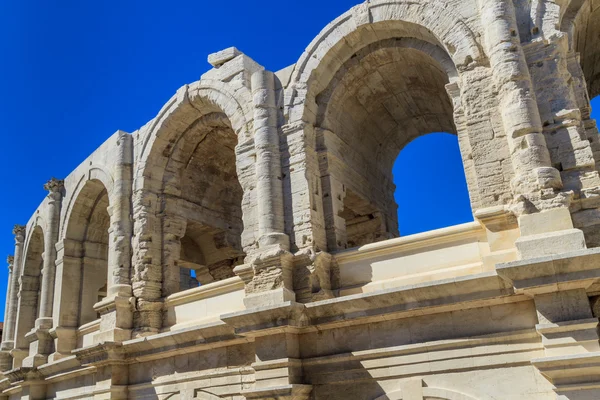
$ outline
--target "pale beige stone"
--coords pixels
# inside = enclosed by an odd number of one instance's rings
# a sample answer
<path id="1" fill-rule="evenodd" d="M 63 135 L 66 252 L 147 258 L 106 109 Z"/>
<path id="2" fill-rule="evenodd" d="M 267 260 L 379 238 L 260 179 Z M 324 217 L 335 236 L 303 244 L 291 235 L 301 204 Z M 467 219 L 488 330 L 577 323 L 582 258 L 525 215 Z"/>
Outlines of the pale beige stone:
<path id="1" fill-rule="evenodd" d="M 600 343 L 598 339 L 598 299 L 600 292 L 600 142 L 596 123 L 590 119 L 590 97 L 600 93 L 599 1 L 515 2 L 504 0 L 372 0 L 356 6 L 330 23 L 307 47 L 295 64 L 274 73 L 234 47 L 207 56 L 212 67 L 196 82 L 182 86 L 152 120 L 131 134 L 118 130 L 63 180 L 51 179 L 45 187 L 49 192 L 25 226 L 15 226 L 15 256 L 10 260 L 4 332 L 0 346 L 0 399 L 319 399 L 572 400 L 600 398 Z M 437 130 L 457 135 L 475 222 L 410 236 L 401 236 L 394 196 L 423 196 L 422 188 L 395 186 L 391 169 L 399 153 L 411 140 Z M 435 190 L 440 178 L 435 174 L 421 184 Z M 283 12 L 279 22 L 303 24 Z M 453 193 L 434 193 L 440 203 Z"/>

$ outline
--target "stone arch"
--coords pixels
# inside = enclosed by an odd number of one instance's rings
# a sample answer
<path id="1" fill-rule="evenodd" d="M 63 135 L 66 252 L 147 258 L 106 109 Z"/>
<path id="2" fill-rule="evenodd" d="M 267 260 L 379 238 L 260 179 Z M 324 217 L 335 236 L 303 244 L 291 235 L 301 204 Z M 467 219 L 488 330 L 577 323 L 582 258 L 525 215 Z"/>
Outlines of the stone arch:
<path id="1" fill-rule="evenodd" d="M 422 390 L 422 399 L 427 400 L 476 400 L 476 399 L 465 394 L 445 389 L 434 388 L 424 387 Z M 404 397 L 402 396 L 402 392 L 400 390 L 384 395 L 377 398 L 374 400 L 404 400 Z"/>
<path id="2" fill-rule="evenodd" d="M 58 326 L 62 328 L 70 328 L 74 329 L 95 320 L 99 317 L 94 309 L 94 305 L 106 296 L 106 290 L 108 274 L 108 257 L 110 218 L 108 211 L 110 199 L 109 190 L 105 183 L 112 189 L 112 181 L 107 174 L 98 168 L 90 169 L 90 173 L 80 180 L 70 200 L 65 218 L 64 228 L 58 262 L 61 266 L 61 278 L 59 300 Z"/>
<path id="3" fill-rule="evenodd" d="M 334 21 L 314 40 L 298 63 L 293 76 L 287 112 L 289 127 L 300 121 L 313 128 L 319 161 L 318 165 L 321 182 L 326 245 L 330 252 L 398 236 L 396 205 L 391 171 L 398 154 L 407 143 L 421 135 L 437 132 L 450 132 L 458 135 L 473 210 L 481 203 L 469 130 L 474 123 L 468 125 L 462 102 L 474 100 L 479 82 L 471 83 L 474 69 L 479 69 L 477 76 L 491 78 L 491 72 L 484 64 L 484 55 L 471 30 L 453 11 L 428 2 L 379 1 L 365 4 L 354 8 Z M 503 183 L 484 201 L 497 204 L 510 197 L 509 183 Z M 506 139 L 497 138 L 493 145 L 506 150 L 497 152 L 509 158 Z M 418 81 L 424 90 L 417 90 L 414 81 Z M 479 147 L 490 146 L 479 139 Z M 504 170 L 497 168 L 495 174 L 504 174 Z M 490 104 L 485 111 L 492 110 L 495 105 Z M 500 182 L 509 181 L 500 176 Z M 491 129 L 488 121 L 485 129 Z"/>
<path id="4" fill-rule="evenodd" d="M 68 222 L 73 212 L 73 208 L 83 189 L 89 181 L 96 181 L 101 183 L 105 187 L 109 197 L 113 194 L 114 179 L 110 173 L 102 166 L 92 166 L 83 174 L 81 176 L 71 193 L 68 200 L 65 205 L 65 212 L 63 215 L 63 219 L 60 224 L 61 230 L 59 237 L 59 240 L 65 239 Z"/>
<path id="5" fill-rule="evenodd" d="M 225 277 L 220 272 L 217 277 L 206 273 L 208 266 L 203 264 L 209 258 L 216 268 L 221 260 L 227 276 L 233 274 L 231 266 L 226 264 L 242 257 L 242 253 L 255 246 L 256 227 L 253 222 L 254 208 L 254 158 L 252 96 L 245 86 L 236 87 L 219 81 L 203 80 L 180 88 L 154 119 L 137 137 L 140 150 L 137 158 L 134 189 L 135 230 L 133 264 L 133 288 L 139 304 L 145 305 L 198 283 L 191 271 L 207 279 L 203 283 Z M 154 309 L 152 322 L 137 322 L 142 325 L 159 329 L 160 322 Z M 205 257 L 180 258 L 200 251 Z M 212 255 L 219 254 L 216 258 L 207 256 L 207 245 Z M 194 249 L 185 248 L 189 243 Z"/>
<path id="6" fill-rule="evenodd" d="M 238 135 L 239 142 L 244 143 L 252 137 L 252 110 L 248 106 L 252 104 L 252 98 L 249 90 L 243 86 L 234 91 L 225 83 L 213 80 L 202 80 L 182 87 L 176 93 L 163 107 L 147 129 L 147 133 L 142 141 L 140 154 L 138 158 L 142 169 L 152 150 L 156 141 L 165 141 L 175 130 L 186 124 L 191 125 L 190 118 L 196 119 L 200 116 L 214 112 L 223 112 L 231 122 L 231 126 Z"/>
<path id="7" fill-rule="evenodd" d="M 553 31 L 560 30 L 557 33 L 567 34 L 569 39 L 569 46 L 571 50 L 579 54 L 579 61 L 587 86 L 589 98 L 593 98 L 600 95 L 600 73 L 596 67 L 600 61 L 600 43 L 597 39 L 600 34 L 600 27 L 595 23 L 600 17 L 600 8 L 593 6 L 592 0 L 572 0 L 561 6 L 560 12 L 555 12 L 556 18 L 546 18 L 556 27 Z M 553 15 L 547 9 L 545 14 Z M 557 8 L 560 6 L 552 4 L 552 7 Z"/>
<path id="8" fill-rule="evenodd" d="M 310 108 L 316 95 L 326 86 L 335 72 L 358 51 L 372 43 L 391 38 L 404 37 L 416 38 L 440 47 L 444 49 L 458 69 L 483 61 L 484 54 L 471 29 L 461 16 L 437 2 L 429 0 L 407 1 L 384 0 L 364 3 L 353 8 L 329 24 L 312 42 L 299 60 L 292 77 L 292 89 L 290 105 L 304 103 L 295 99 L 303 97 L 308 105 L 306 110 L 290 116 L 290 124 L 300 120 L 311 123 Z"/>
<path id="9" fill-rule="evenodd" d="M 34 328 L 36 319 L 39 313 L 41 288 L 41 279 L 44 260 L 45 242 L 45 223 L 44 218 L 38 215 L 29 229 L 26 239 L 23 255 L 23 266 L 20 273 L 19 280 L 19 294 L 17 318 L 15 336 L 15 348 L 24 354 L 15 356 L 16 363 L 15 368 L 19 365 L 29 349 L 29 342 L 24 336 Z"/>
<path id="10" fill-rule="evenodd" d="M 431 103 L 444 102 L 445 115 L 441 123 L 436 116 L 423 123 L 436 122 L 429 129 L 421 128 L 419 133 L 449 132 L 457 134 L 471 203 L 472 210 L 507 204 L 513 197 L 510 183 L 514 173 L 498 99 L 494 92 L 494 77 L 492 69 L 474 31 L 478 29 L 455 11 L 436 1 L 420 0 L 413 2 L 393 0 L 380 0 L 365 3 L 353 8 L 332 22 L 312 41 L 295 66 L 286 95 L 283 132 L 291 143 L 301 142 L 304 147 L 295 145 L 290 152 L 290 160 L 306 160 L 284 170 L 284 174 L 304 172 L 307 196 L 289 201 L 287 209 L 293 208 L 293 204 L 310 204 L 313 225 L 300 231 L 290 227 L 289 234 L 297 248 L 313 247 L 319 250 L 336 251 L 346 247 L 340 214 L 345 206 L 339 202 L 347 193 L 345 182 L 329 178 L 337 163 L 340 174 L 346 174 L 343 160 L 353 158 L 356 151 L 367 151 L 360 145 L 346 143 L 332 127 L 325 114 L 331 107 L 327 102 L 335 100 L 335 85 L 342 80 L 339 76 L 357 75 L 343 84 L 356 85 L 362 77 L 349 70 L 362 56 L 388 51 L 416 52 L 428 70 L 438 70 L 438 96 L 430 95 Z M 384 179 L 359 175 L 345 180 L 359 187 L 361 180 L 371 186 L 380 185 L 375 190 L 387 193 L 381 205 L 374 207 L 367 193 L 351 193 L 349 202 L 356 203 L 355 220 L 366 221 L 380 231 L 372 236 L 376 241 L 396 236 L 393 220 L 397 220 L 393 196 L 390 170 Z M 346 148 L 330 158 L 329 149 L 342 146 Z M 341 111 L 339 115 L 355 116 L 354 109 Z M 388 145 L 383 133 L 379 145 L 382 150 Z M 378 164 L 362 169 L 374 171 L 384 168 Z M 380 151 L 359 158 L 381 157 Z M 393 62 L 398 63 L 403 56 L 399 55 Z M 380 217 L 382 206 L 387 214 Z M 373 80 L 382 79 L 374 73 Z M 388 67 L 388 77 L 394 76 Z M 393 106 L 397 112 L 403 107 Z M 411 110 L 410 104 L 403 109 Z"/>

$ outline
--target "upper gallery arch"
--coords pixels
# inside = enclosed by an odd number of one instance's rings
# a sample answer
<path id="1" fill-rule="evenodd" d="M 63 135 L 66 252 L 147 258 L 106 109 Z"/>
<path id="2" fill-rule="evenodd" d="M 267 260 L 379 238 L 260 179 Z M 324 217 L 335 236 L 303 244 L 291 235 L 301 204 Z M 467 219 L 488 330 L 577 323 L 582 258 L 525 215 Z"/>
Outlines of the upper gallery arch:
<path id="1" fill-rule="evenodd" d="M 137 156 L 137 164 L 143 167 L 152 153 L 158 150 L 162 152 L 168 151 L 179 138 L 183 134 L 199 120 L 210 114 L 224 114 L 232 128 L 237 135 L 239 144 L 248 143 L 252 138 L 252 97 L 249 89 L 244 86 L 240 85 L 234 89 L 226 83 L 215 80 L 202 80 L 191 84 L 181 87 L 173 97 L 165 104 L 156 117 L 138 133 L 139 149 Z"/>
<path id="2" fill-rule="evenodd" d="M 486 58 L 472 26 L 474 18 L 469 19 L 453 10 L 449 5 L 427 0 L 408 1 L 388 0 L 381 0 L 361 4 L 348 11 L 329 24 L 312 42 L 297 63 L 291 79 L 291 90 L 286 105 L 290 108 L 303 103 L 305 110 L 299 113 L 288 113 L 289 123 L 301 120 L 308 122 L 315 117 L 316 110 L 312 109 L 315 97 L 327 87 L 335 75 L 346 62 L 367 46 L 390 39 L 414 39 L 432 46 L 429 50 L 431 56 L 436 58 L 446 71 L 467 69 L 483 62 Z"/>

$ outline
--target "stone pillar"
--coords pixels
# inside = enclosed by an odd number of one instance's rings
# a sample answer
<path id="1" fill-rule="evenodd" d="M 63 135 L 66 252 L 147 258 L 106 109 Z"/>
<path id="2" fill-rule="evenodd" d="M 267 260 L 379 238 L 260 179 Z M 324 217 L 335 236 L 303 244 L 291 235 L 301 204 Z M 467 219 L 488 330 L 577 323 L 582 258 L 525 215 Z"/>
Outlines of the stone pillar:
<path id="1" fill-rule="evenodd" d="M 594 147 L 598 149 L 598 135 L 596 129 L 589 129 L 593 123 L 590 119 L 590 105 L 583 75 L 578 58 L 569 48 L 568 38 L 566 34 L 557 34 L 545 40 L 534 41 L 524 46 L 537 98 L 552 163 L 560 169 L 565 191 L 572 191 L 574 195 L 570 207 L 575 228 L 581 228 L 586 235 L 588 247 L 600 244 L 598 229 L 600 217 L 600 177 L 597 170 L 599 157 L 599 153 L 594 154 Z"/>
<path id="2" fill-rule="evenodd" d="M 568 210 L 572 194 L 561 191 L 563 184 L 559 171 L 553 167 L 545 138 L 537 100 L 517 27 L 514 5 L 512 1 L 492 1 L 480 0 L 479 5 L 487 50 L 497 91 L 504 129 L 508 140 L 515 177 L 511 183 L 515 205 L 513 209 L 517 214 L 522 237 L 515 242 L 520 258 L 525 259 L 540 256 L 580 250 L 586 248 L 582 231 L 574 229 Z"/>
<path id="3" fill-rule="evenodd" d="M 32 336 L 35 337 L 35 328 L 31 331 L 26 331 L 35 325 L 35 312 L 37 309 L 40 287 L 40 280 L 38 276 L 21 275 L 19 278 L 19 291 L 18 304 L 17 321 L 15 331 L 15 347 L 11 352 L 13 359 L 13 368 L 18 368 L 23 366 L 25 357 L 30 353 L 30 344 Z"/>
<path id="4" fill-rule="evenodd" d="M 274 76 L 272 72 L 262 70 L 254 73 L 251 78 L 254 107 L 254 140 L 256 152 L 256 166 L 258 209 L 259 247 L 277 245 L 289 250 L 289 239 L 284 232 L 284 221 L 283 200 L 282 179 L 279 132 L 277 127 L 278 121 L 278 112 L 275 99 L 275 85 Z"/>
<path id="5" fill-rule="evenodd" d="M 49 190 L 48 201 L 48 205 L 47 226 L 44 239 L 44 260 L 42 272 L 42 284 L 39 315 L 39 319 L 51 320 L 54 294 L 54 286 L 56 254 L 56 244 L 58 240 L 60 219 L 60 211 L 62 199 L 62 193 L 64 186 L 64 181 L 53 178 L 45 184 L 44 189 Z"/>
<path id="6" fill-rule="evenodd" d="M 7 258 L 8 270 L 7 285 L 6 296 L 6 300 L 4 320 L 2 320 L 6 322 L 8 319 L 9 307 L 8 302 L 10 301 L 12 288 L 12 277 L 14 265 L 14 256 L 10 254 Z M 2 335 L 2 341 L 4 341 L 6 336 L 6 332 L 7 331 L 3 330 Z"/>
<path id="7" fill-rule="evenodd" d="M 312 390 L 312 385 L 303 384 L 303 372 L 299 349 L 298 336 L 293 333 L 281 333 L 277 335 L 263 336 L 256 337 L 255 342 L 256 361 L 251 365 L 255 372 L 255 383 L 254 388 L 241 391 L 246 399 L 309 400 Z"/>
<path id="8" fill-rule="evenodd" d="M 180 291 L 180 268 L 178 263 L 181 252 L 181 239 L 185 233 L 187 224 L 187 220 L 172 213 L 165 213 L 162 222 L 162 234 L 163 240 L 162 263 L 163 285 L 163 296 L 166 297 Z M 176 207 L 169 207 L 170 210 Z"/>
<path id="9" fill-rule="evenodd" d="M 5 314 L 4 318 L 5 324 L 8 320 L 8 316 L 10 308 L 9 304 L 11 297 L 11 293 L 13 289 L 12 284 L 13 278 L 14 260 L 14 256 L 10 255 L 7 259 L 8 267 L 9 272 L 8 273 L 6 297 Z M 6 371 L 12 368 L 12 358 L 9 352 L 0 348 L 0 371 Z M 7 334 L 6 329 L 4 329 L 2 333 L 2 343 L 5 343 Z"/>
<path id="10" fill-rule="evenodd" d="M 529 194 L 545 189 L 560 189 L 562 184 L 559 172 L 551 166 L 550 157 L 542 131 L 542 125 L 525 57 L 520 42 L 513 1 L 495 1 L 479 0 L 480 13 L 484 29 L 486 50 L 489 56 L 503 122 L 504 129 L 507 135 L 515 174 L 512 187 L 516 196 Z"/>
<path id="11" fill-rule="evenodd" d="M 565 398 L 600 398 L 600 390 L 597 385 L 600 375 L 600 346 L 598 328 L 598 318 L 594 317 L 588 294 L 589 288 L 596 282 L 600 272 L 600 249 L 587 249 L 578 252 L 539 258 L 522 260 L 496 265 L 498 275 L 512 284 L 516 293 L 525 295 L 533 299 L 537 311 L 538 321 L 536 328 L 545 352 L 545 356 L 530 361 L 554 386 L 558 395 L 573 391 L 586 396 Z"/>
<path id="12" fill-rule="evenodd" d="M 114 171 L 115 179 L 113 190 L 110 195 L 108 212 L 110 216 L 107 289 L 107 297 L 100 302 L 94 305 L 94 309 L 101 314 L 100 331 L 95 340 L 118 342 L 130 339 L 133 326 L 133 298 L 130 274 L 131 268 L 131 247 L 132 227 L 131 204 L 133 171 L 133 137 L 125 132 L 119 131 L 117 145 L 117 159 Z"/>
<path id="13" fill-rule="evenodd" d="M 256 168 L 259 244 L 259 248 L 255 255 L 249 255 L 247 264 L 236 267 L 234 271 L 246 282 L 246 295 L 245 303 L 248 308 L 262 305 L 295 300 L 292 278 L 293 262 L 290 251 L 289 238 L 285 233 L 280 145 L 278 126 L 278 111 L 275 99 L 275 78 L 272 72 L 262 70 L 254 73 L 251 79 L 254 107 L 254 140 L 256 151 Z"/>
<path id="14" fill-rule="evenodd" d="M 56 267 L 55 290 L 53 317 L 54 323 L 50 333 L 54 339 L 54 352 L 49 358 L 50 363 L 71 355 L 71 351 L 77 346 L 77 330 L 80 318 L 81 299 L 80 295 L 82 278 L 83 247 L 81 242 L 68 239 L 64 239 L 56 244 L 57 256 Z"/>
<path id="15" fill-rule="evenodd" d="M 52 313 L 53 309 L 56 271 L 56 246 L 59 234 L 60 214 L 61 205 L 64 187 L 64 181 L 53 178 L 43 186 L 49 193 L 47 201 L 47 225 L 44 234 L 44 255 L 38 317 L 33 331 L 25 336 L 30 342 L 30 356 L 23 361 L 23 366 L 28 367 L 36 367 L 47 362 L 47 357 L 53 352 L 53 339 L 50 334 L 50 330 L 53 326 Z"/>
<path id="16" fill-rule="evenodd" d="M 82 349 L 78 349 L 73 352 L 81 366 L 86 367 L 95 367 L 95 372 L 94 379 L 96 392 L 102 394 L 95 397 L 110 400 L 128 400 L 129 365 L 124 361 L 125 355 L 120 343 L 105 343 L 103 344 L 97 344 Z"/>
<path id="17" fill-rule="evenodd" d="M 24 243 L 26 231 L 26 227 L 21 225 L 15 225 L 12 232 L 15 236 L 15 253 L 13 261 L 13 270 L 9 277 L 9 290 L 7 294 L 6 310 L 2 344 L 0 346 L 0 367 L 4 372 L 4 368 L 10 369 L 13 365 L 13 361 L 10 353 L 15 347 L 15 336 L 19 297 L 19 291 L 20 287 L 19 280 L 22 270 Z"/>

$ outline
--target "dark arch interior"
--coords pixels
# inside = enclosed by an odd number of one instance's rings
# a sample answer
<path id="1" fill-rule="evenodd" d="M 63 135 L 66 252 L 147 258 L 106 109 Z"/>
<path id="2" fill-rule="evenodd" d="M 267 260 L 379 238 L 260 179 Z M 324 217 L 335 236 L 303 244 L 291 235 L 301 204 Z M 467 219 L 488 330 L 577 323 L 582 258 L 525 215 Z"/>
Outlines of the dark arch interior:
<path id="1" fill-rule="evenodd" d="M 225 115 L 221 113 L 211 113 L 200 118 L 187 129 L 173 145 L 172 150 L 168 155 L 163 182 L 164 202 L 164 218 L 163 225 L 174 218 L 180 220 L 184 227 L 182 235 L 175 237 L 167 244 L 163 253 L 163 268 L 176 269 L 178 273 L 166 273 L 166 295 L 234 276 L 233 268 L 242 262 L 244 255 L 241 240 L 243 230 L 242 211 L 241 207 L 243 195 L 242 188 L 238 180 L 235 149 L 237 144 L 237 137 Z"/>
<path id="2" fill-rule="evenodd" d="M 402 149 L 414 139 L 432 132 L 457 133 L 454 121 L 453 103 L 446 89 L 456 72 L 448 68 L 448 56 L 440 47 L 411 38 L 385 40 L 370 45 L 355 54 L 343 64 L 325 90 L 317 96 L 317 143 L 320 158 L 328 248 L 334 251 L 399 236 L 397 205 L 394 198 L 396 187 L 392 172 L 393 166 Z M 401 187 L 406 196 L 419 196 L 417 188 Z M 409 168 L 420 169 L 420 161 L 416 160 Z M 438 177 L 430 177 L 431 182 Z"/>
<path id="3" fill-rule="evenodd" d="M 80 247 L 81 263 L 79 303 L 79 326 L 95 320 L 100 317 L 93 306 L 107 296 L 108 260 L 109 236 L 110 218 L 108 213 L 109 201 L 107 190 L 99 180 L 92 180 L 87 182 L 79 194 L 70 216 L 67 231 L 67 238 L 78 243 Z"/>

